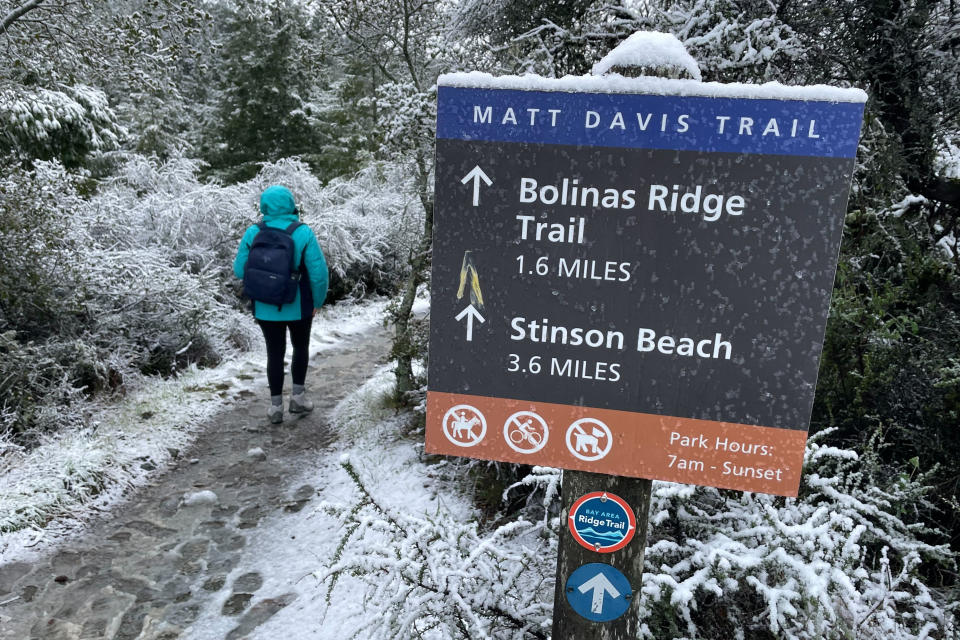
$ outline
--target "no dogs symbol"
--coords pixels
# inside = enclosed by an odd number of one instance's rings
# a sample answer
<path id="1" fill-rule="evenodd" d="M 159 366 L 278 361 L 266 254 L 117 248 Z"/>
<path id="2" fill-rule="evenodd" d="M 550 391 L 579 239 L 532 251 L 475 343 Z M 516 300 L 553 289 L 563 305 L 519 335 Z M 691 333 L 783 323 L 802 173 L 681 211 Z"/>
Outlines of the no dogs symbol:
<path id="1" fill-rule="evenodd" d="M 610 452 L 613 441 L 612 435 L 608 426 L 599 420 L 591 418 L 583 418 L 571 424 L 566 433 L 566 442 L 568 450 L 576 457 L 584 461 L 595 461 L 604 457 Z"/>

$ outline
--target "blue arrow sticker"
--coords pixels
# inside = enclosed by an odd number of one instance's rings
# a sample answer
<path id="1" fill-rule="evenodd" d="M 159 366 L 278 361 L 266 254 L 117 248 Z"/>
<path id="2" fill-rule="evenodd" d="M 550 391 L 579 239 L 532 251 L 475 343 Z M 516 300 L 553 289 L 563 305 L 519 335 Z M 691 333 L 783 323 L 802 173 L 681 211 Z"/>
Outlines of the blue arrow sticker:
<path id="1" fill-rule="evenodd" d="M 609 565 L 601 563 L 589 563 L 576 569 L 567 580 L 565 589 L 567 601 L 577 614 L 594 622 L 606 622 L 616 619 L 625 613 L 629 607 L 633 592 L 627 579 L 620 571 Z"/>

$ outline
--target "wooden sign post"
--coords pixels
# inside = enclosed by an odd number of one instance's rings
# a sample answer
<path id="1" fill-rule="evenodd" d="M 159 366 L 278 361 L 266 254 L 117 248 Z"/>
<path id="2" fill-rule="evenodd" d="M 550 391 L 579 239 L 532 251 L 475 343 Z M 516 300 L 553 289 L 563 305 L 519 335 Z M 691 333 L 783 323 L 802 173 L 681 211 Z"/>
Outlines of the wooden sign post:
<path id="1" fill-rule="evenodd" d="M 641 585 L 647 533 L 652 481 L 566 470 L 563 475 L 562 499 L 564 520 L 569 519 L 571 506 L 578 497 L 597 491 L 607 492 L 624 498 L 634 511 L 637 528 L 632 540 L 623 549 L 606 554 L 602 560 L 624 574 L 631 585 Z M 637 638 L 640 619 L 638 612 L 639 598 L 629 593 L 629 606 L 625 614 L 608 623 L 595 623 L 576 613 L 569 604 L 567 598 L 567 580 L 579 567 L 598 561 L 598 555 L 577 542 L 565 529 L 561 534 L 559 544 L 552 639 L 624 640 Z"/>

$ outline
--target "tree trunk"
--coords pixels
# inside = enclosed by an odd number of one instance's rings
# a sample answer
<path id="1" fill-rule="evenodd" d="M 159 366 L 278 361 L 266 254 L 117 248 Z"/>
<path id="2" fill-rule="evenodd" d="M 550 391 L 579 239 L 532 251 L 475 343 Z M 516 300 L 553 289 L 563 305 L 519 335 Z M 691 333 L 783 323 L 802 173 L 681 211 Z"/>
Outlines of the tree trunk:
<path id="1" fill-rule="evenodd" d="M 398 401 L 403 402 L 407 393 L 414 390 L 413 360 L 417 355 L 412 337 L 411 322 L 412 310 L 418 287 L 426 280 L 432 246 L 433 202 L 429 187 L 429 167 L 422 152 L 418 152 L 415 161 L 418 193 L 424 212 L 424 220 L 423 237 L 410 258 L 410 272 L 398 307 L 394 315 L 395 334 L 392 354 L 397 362 L 395 374 L 396 380 L 396 397 Z"/>

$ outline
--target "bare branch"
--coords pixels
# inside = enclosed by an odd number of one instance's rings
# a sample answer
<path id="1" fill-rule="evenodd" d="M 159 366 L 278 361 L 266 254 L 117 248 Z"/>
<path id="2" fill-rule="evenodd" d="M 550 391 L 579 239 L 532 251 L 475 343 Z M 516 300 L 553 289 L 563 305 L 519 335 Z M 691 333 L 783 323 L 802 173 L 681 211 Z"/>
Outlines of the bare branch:
<path id="1" fill-rule="evenodd" d="M 403 0 L 403 31 L 402 52 L 410 74 L 411 79 L 417 91 L 422 92 L 418 74 L 410 53 L 409 46 L 409 40 L 411 32 L 411 11 L 407 0 Z"/>
<path id="2" fill-rule="evenodd" d="M 23 5 L 7 14 L 0 23 L 0 32 L 6 32 L 8 27 L 32 10 L 36 9 L 42 5 L 43 0 L 30 0 Z"/>

